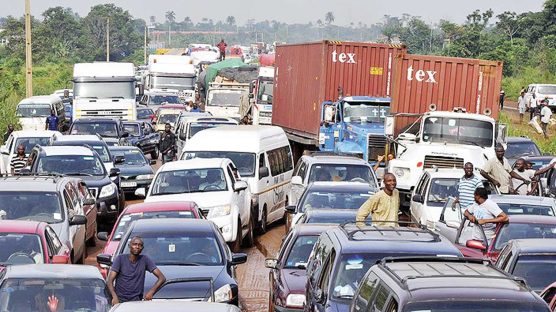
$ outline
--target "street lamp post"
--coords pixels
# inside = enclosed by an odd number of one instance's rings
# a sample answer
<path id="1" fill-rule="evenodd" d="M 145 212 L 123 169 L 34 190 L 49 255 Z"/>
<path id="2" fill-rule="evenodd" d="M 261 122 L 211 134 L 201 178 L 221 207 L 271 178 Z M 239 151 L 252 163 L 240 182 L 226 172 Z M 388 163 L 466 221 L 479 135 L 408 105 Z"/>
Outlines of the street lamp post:
<path id="1" fill-rule="evenodd" d="M 30 98 L 33 94 L 32 71 L 32 56 L 31 33 L 31 21 L 30 4 L 30 0 L 25 0 L 25 41 L 26 63 L 26 96 Z"/>

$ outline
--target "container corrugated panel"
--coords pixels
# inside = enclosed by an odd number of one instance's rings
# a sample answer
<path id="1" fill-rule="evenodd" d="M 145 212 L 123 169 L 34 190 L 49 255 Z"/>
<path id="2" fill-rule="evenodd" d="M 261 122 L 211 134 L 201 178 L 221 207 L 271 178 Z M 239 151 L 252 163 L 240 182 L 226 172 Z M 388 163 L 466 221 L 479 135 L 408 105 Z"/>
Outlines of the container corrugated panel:
<path id="1" fill-rule="evenodd" d="M 308 137 L 315 137 L 318 133 L 320 122 L 320 104 L 326 100 L 335 101 L 340 96 L 339 87 L 343 92 L 343 96 L 363 96 L 390 97 L 392 91 L 393 71 L 394 60 L 407 52 L 404 46 L 366 43 L 325 41 L 323 42 L 278 46 L 276 50 L 276 64 L 273 106 L 273 124 L 281 126 L 287 131 Z"/>
<path id="2" fill-rule="evenodd" d="M 394 82 L 395 86 L 392 96 L 391 113 L 411 113 L 420 114 L 428 111 L 431 104 L 435 104 L 438 111 L 451 111 L 456 107 L 466 108 L 466 112 L 484 114 L 486 109 L 491 110 L 491 116 L 496 119 L 499 112 L 499 98 L 502 76 L 502 62 L 482 60 L 418 55 L 406 55 L 396 59 L 394 69 Z M 416 118 L 405 117 L 396 119 L 396 129 L 400 130 Z"/>

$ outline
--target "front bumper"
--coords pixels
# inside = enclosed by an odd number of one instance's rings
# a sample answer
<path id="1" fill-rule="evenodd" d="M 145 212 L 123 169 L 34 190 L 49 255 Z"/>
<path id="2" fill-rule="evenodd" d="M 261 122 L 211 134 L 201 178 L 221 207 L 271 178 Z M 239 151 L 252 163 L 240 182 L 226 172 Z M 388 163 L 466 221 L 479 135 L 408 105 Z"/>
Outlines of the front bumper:
<path id="1" fill-rule="evenodd" d="M 126 195 L 129 194 L 134 194 L 137 189 L 140 188 L 144 188 L 147 192 L 152 180 L 153 179 L 145 180 L 136 180 L 132 179 L 126 180 L 122 179 L 120 183 L 120 186 Z"/>

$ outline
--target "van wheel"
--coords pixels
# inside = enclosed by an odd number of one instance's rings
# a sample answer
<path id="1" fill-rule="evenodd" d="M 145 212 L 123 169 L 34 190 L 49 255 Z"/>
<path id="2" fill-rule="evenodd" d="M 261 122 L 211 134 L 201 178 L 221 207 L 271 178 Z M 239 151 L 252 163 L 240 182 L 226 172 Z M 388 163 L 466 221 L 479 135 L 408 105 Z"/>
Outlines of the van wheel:
<path id="1" fill-rule="evenodd" d="M 267 222 L 268 222 L 267 208 L 266 205 L 265 205 L 262 212 L 261 220 L 259 228 L 261 234 L 263 234 L 267 232 L 268 228 Z"/>
<path id="2" fill-rule="evenodd" d="M 244 247 L 252 247 L 254 244 L 254 233 L 255 229 L 254 222 L 255 222 L 251 216 L 249 221 L 248 228 L 248 232 L 243 241 L 243 243 L 242 241 Z"/>
<path id="3" fill-rule="evenodd" d="M 156 148 L 150 153 L 151 159 L 152 160 L 157 160 L 159 156 L 159 151 L 158 147 L 154 147 Z"/>
<path id="4" fill-rule="evenodd" d="M 231 248 L 233 252 L 238 252 L 240 251 L 243 239 L 242 238 L 242 231 L 241 220 L 238 220 L 238 222 L 236 234 L 236 240 L 233 242 L 231 244 L 230 248 Z"/>

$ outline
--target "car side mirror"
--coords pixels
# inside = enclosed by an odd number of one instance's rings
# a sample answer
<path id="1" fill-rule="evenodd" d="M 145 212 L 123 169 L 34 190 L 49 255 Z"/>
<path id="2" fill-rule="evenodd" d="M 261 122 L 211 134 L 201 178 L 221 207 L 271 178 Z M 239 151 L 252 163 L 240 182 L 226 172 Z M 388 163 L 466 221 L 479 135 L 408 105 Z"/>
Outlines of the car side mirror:
<path id="1" fill-rule="evenodd" d="M 486 251 L 486 247 L 482 241 L 476 240 L 467 240 L 466 245 L 467 248 L 477 249 L 482 251 Z"/>
<path id="2" fill-rule="evenodd" d="M 296 211 L 296 206 L 294 205 L 288 205 L 290 206 L 286 206 L 285 209 L 287 213 L 294 214 Z"/>
<path id="3" fill-rule="evenodd" d="M 269 258 L 265 260 L 265 267 L 271 269 L 278 269 L 278 260 L 276 259 Z"/>
<path id="4" fill-rule="evenodd" d="M 82 205 L 88 206 L 90 205 L 94 205 L 96 204 L 96 200 L 94 198 L 88 197 L 90 198 L 84 198 L 82 201 Z"/>
<path id="5" fill-rule="evenodd" d="M 123 132 L 121 136 L 122 138 L 126 138 L 129 137 L 129 133 L 127 132 Z"/>
<path id="6" fill-rule="evenodd" d="M 254 98 L 254 94 L 250 93 L 249 94 L 248 96 L 250 99 Z"/>
<path id="7" fill-rule="evenodd" d="M 125 156 L 115 156 L 114 159 L 114 164 L 121 164 L 125 162 Z"/>
<path id="8" fill-rule="evenodd" d="M 291 180 L 291 184 L 294 185 L 302 186 L 303 184 L 302 178 L 299 176 L 293 176 Z"/>
<path id="9" fill-rule="evenodd" d="M 158 160 L 153 160 L 155 159 L 151 160 L 150 161 L 150 165 L 156 165 L 157 161 Z"/>
<path id="10" fill-rule="evenodd" d="M 244 263 L 247 261 L 247 254 L 243 253 L 233 253 L 232 256 L 231 263 L 232 265 L 236 265 Z"/>
<path id="11" fill-rule="evenodd" d="M 237 192 L 247 189 L 248 185 L 247 182 L 243 181 L 236 181 L 236 182 L 234 186 L 234 190 Z"/>
<path id="12" fill-rule="evenodd" d="M 422 195 L 419 194 L 415 194 L 412 199 L 414 202 L 423 203 L 424 203 L 424 201 Z"/>
<path id="13" fill-rule="evenodd" d="M 110 171 L 109 176 L 112 177 L 118 177 L 116 176 L 120 175 L 120 169 L 118 168 L 111 168 Z"/>
<path id="14" fill-rule="evenodd" d="M 108 241 L 108 232 L 98 232 L 97 234 L 97 238 L 102 241 Z"/>
<path id="15" fill-rule="evenodd" d="M 134 194 L 136 196 L 140 198 L 145 198 L 146 196 L 146 189 L 144 188 L 137 188 Z"/>
<path id="16" fill-rule="evenodd" d="M 70 257 L 66 255 L 54 255 L 51 260 L 53 264 L 69 264 L 70 262 Z"/>
<path id="17" fill-rule="evenodd" d="M 72 219 L 70 220 L 69 224 L 70 226 L 77 225 L 84 225 L 87 223 L 87 219 L 85 216 L 81 215 L 74 215 Z"/>
<path id="18" fill-rule="evenodd" d="M 97 256 L 97 263 L 102 264 L 107 266 L 111 266 L 112 264 L 112 256 L 108 254 L 100 254 L 98 255 Z"/>
<path id="19" fill-rule="evenodd" d="M 184 132 L 180 132 L 178 136 L 179 139 L 183 141 L 187 140 L 186 134 Z"/>
<path id="20" fill-rule="evenodd" d="M 326 297 L 321 289 L 316 289 L 315 294 L 315 300 L 319 303 L 324 303 L 326 298 Z"/>
<path id="21" fill-rule="evenodd" d="M 263 167 L 259 168 L 259 179 L 269 176 L 270 174 L 268 167 Z"/>

